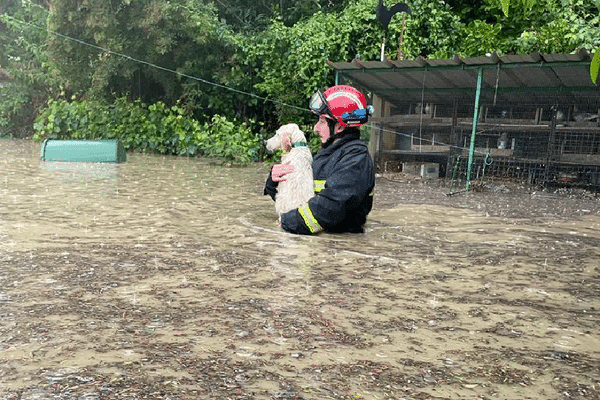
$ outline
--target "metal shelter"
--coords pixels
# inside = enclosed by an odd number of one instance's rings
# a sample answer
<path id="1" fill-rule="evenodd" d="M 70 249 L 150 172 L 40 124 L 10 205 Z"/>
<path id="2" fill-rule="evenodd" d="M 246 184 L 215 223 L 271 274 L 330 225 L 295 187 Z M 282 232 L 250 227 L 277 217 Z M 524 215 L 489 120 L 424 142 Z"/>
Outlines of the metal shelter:
<path id="1" fill-rule="evenodd" d="M 338 83 L 349 82 L 371 94 L 376 113 L 373 122 L 371 148 L 380 169 L 388 162 L 438 164 L 441 175 L 448 177 L 459 176 L 467 182 L 483 173 L 512 178 L 525 179 L 531 183 L 564 183 L 600 186 L 600 88 L 590 80 L 589 69 L 593 54 L 583 49 L 573 54 L 490 55 L 479 57 L 441 59 L 431 60 L 420 57 L 414 60 L 329 62 L 336 72 Z"/>

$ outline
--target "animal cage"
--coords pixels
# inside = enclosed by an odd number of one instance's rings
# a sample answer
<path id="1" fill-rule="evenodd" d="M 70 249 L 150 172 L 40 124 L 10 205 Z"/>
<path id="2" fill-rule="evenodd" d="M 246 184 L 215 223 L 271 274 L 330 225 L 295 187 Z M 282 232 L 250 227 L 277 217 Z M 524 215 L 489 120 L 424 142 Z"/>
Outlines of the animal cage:
<path id="1" fill-rule="evenodd" d="M 407 163 L 439 163 L 440 177 L 463 181 L 493 177 L 525 181 L 531 184 L 558 184 L 600 187 L 600 90 L 590 79 L 589 68 L 593 55 L 584 50 L 574 54 L 543 55 L 539 54 L 462 58 L 457 56 L 450 60 L 354 61 L 347 63 L 331 63 L 337 72 L 338 81 L 347 81 L 372 94 L 376 115 L 372 119 L 371 146 L 378 168 L 383 169 L 388 162 Z"/>

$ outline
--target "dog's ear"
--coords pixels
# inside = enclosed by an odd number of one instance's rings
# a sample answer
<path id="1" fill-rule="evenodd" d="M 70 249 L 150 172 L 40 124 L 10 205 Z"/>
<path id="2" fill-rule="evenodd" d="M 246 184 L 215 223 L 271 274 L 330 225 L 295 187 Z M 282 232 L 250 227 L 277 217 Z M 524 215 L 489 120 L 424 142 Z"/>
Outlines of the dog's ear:
<path id="1" fill-rule="evenodd" d="M 294 124 L 294 130 L 293 137 L 295 138 L 294 141 L 306 141 L 306 136 L 304 132 L 300 129 L 298 125 Z"/>
<path id="2" fill-rule="evenodd" d="M 282 150 L 288 152 L 291 150 L 292 146 L 292 136 L 290 132 L 285 130 L 282 134 L 281 145 Z"/>

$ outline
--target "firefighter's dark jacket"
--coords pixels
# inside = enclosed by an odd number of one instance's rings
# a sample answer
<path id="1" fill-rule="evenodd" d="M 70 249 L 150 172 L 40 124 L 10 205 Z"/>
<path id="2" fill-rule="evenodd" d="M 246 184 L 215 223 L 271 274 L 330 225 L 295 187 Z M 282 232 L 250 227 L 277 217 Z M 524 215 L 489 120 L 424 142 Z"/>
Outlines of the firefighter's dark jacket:
<path id="1" fill-rule="evenodd" d="M 355 233 L 362 233 L 367 216 L 372 209 L 375 180 L 373 163 L 367 147 L 357 135 L 349 135 L 343 137 L 326 148 L 319 150 L 313 159 L 312 167 L 315 185 L 315 195 L 304 205 L 297 209 L 289 211 L 281 216 L 281 226 L 286 231 L 299 234 L 312 234 L 324 231 L 336 233 L 348 232 Z M 277 183 L 269 175 L 263 192 L 275 199 L 277 192 Z"/>

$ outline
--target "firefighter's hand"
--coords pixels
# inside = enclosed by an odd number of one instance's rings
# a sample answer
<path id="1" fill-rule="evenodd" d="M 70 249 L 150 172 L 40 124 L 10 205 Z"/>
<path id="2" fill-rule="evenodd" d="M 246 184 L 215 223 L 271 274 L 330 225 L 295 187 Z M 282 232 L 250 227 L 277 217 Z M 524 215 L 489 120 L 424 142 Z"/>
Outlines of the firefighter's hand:
<path id="1" fill-rule="evenodd" d="M 275 164 L 272 168 L 271 172 L 272 180 L 275 182 L 281 182 L 286 180 L 286 175 L 294 171 L 294 167 L 292 165 L 283 163 L 285 164 Z"/>

